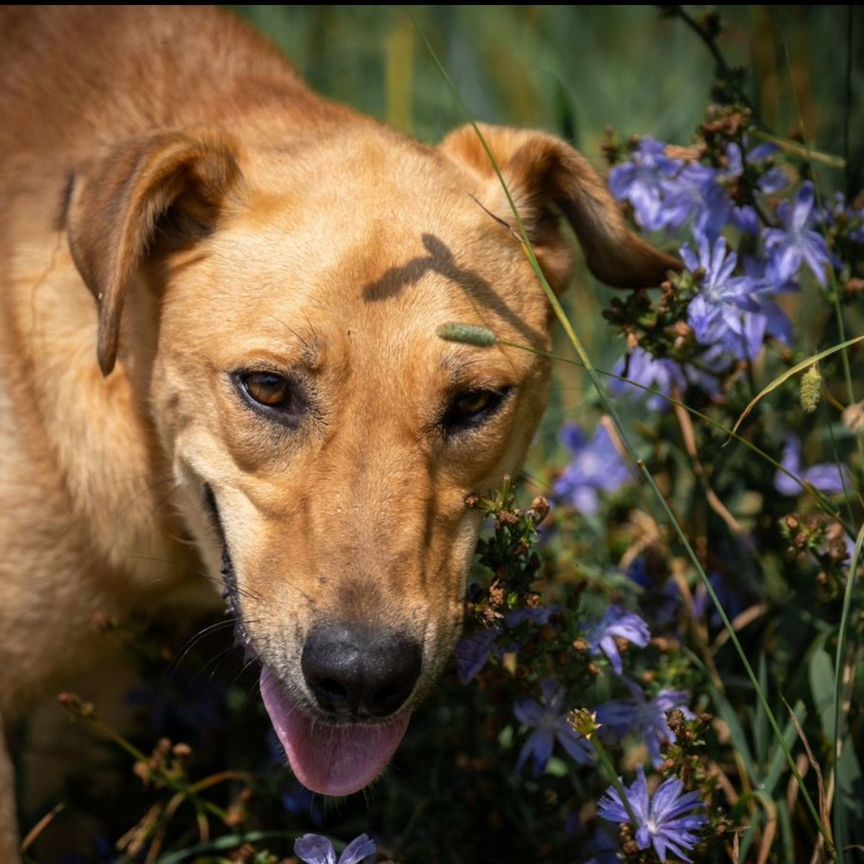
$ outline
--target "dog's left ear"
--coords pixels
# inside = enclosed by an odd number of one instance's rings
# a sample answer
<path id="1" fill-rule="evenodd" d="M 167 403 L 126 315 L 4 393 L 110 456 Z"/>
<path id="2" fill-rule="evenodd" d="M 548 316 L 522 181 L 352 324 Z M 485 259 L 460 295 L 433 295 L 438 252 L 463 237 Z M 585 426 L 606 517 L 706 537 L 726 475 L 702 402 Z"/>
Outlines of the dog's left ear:
<path id="1" fill-rule="evenodd" d="M 194 243 L 212 231 L 228 196 L 239 184 L 240 174 L 231 142 L 216 133 L 187 134 L 171 132 L 123 142 L 105 155 L 80 167 L 73 176 L 71 195 L 65 219 L 72 256 L 83 280 L 98 302 L 99 316 L 97 356 L 102 373 L 107 376 L 115 365 L 123 304 L 135 274 L 145 258 L 157 248 L 176 249 Z"/>
<path id="2" fill-rule="evenodd" d="M 546 133 L 477 124 L 510 191 L 544 273 L 553 289 L 560 293 L 567 285 L 571 271 L 569 247 L 561 229 L 559 215 L 566 217 L 580 241 L 589 269 L 598 279 L 614 287 L 633 288 L 658 286 L 666 277 L 669 270 L 681 270 L 681 263 L 651 246 L 630 230 L 619 208 L 601 179 L 583 156 L 561 139 Z M 443 153 L 485 182 L 482 204 L 495 216 L 512 225 L 514 221 L 511 208 L 491 161 L 474 127 L 469 125 L 454 131 L 439 145 Z"/>

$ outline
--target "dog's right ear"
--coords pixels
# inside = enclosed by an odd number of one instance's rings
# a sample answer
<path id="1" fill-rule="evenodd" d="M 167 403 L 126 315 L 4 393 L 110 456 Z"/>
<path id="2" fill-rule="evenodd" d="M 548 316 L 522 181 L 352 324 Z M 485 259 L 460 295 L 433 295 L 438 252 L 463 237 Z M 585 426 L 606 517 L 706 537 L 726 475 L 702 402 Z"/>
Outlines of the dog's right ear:
<path id="1" fill-rule="evenodd" d="M 102 373 L 107 376 L 115 366 L 121 317 L 125 298 L 136 271 L 157 243 L 167 243 L 176 248 L 195 242 L 212 231 L 228 196 L 236 191 L 241 177 L 231 142 L 222 135 L 167 133 L 122 143 L 101 159 L 92 161 L 75 172 L 65 221 L 72 257 L 85 283 L 98 302 L 99 314 L 97 357 Z"/>
<path id="2" fill-rule="evenodd" d="M 546 277 L 556 292 L 564 289 L 570 277 L 569 244 L 560 229 L 560 215 L 568 221 L 579 239 L 589 268 L 597 278 L 609 285 L 621 288 L 637 288 L 658 286 L 670 271 L 681 271 L 680 261 L 656 249 L 630 230 L 619 208 L 603 182 L 583 156 L 561 139 L 544 132 L 478 124 L 464 126 L 450 134 L 439 147 L 443 153 L 484 183 L 482 195 L 488 209 L 515 230 L 510 206 L 490 158 L 491 153 L 511 194 Z"/>

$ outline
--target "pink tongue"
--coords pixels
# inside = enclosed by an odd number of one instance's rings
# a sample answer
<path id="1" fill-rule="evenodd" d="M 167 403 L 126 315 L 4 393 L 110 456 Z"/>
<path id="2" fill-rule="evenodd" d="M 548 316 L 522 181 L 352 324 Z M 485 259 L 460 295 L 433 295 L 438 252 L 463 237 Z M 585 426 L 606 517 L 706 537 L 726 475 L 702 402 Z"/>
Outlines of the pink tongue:
<path id="1" fill-rule="evenodd" d="M 278 737 L 284 748 L 293 771 L 300 782 L 312 791 L 331 796 L 347 796 L 365 787 L 381 774 L 404 736 L 410 719 L 410 714 L 403 715 L 390 722 L 373 726 L 349 725 L 329 725 L 314 721 L 301 712 L 286 696 L 276 676 L 264 665 L 261 676 L 260 689 L 265 706 Z"/>

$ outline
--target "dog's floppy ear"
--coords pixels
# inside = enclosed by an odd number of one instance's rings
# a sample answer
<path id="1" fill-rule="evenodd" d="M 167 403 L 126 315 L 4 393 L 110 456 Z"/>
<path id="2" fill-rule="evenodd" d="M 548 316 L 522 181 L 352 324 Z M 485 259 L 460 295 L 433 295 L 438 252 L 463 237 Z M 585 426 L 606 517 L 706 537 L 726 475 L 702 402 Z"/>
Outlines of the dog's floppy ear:
<path id="1" fill-rule="evenodd" d="M 96 299 L 99 307 L 98 362 L 104 375 L 109 374 L 115 365 L 122 310 L 129 286 L 139 265 L 157 243 L 181 247 L 211 232 L 226 196 L 236 187 L 240 176 L 232 145 L 222 135 L 204 132 L 199 134 L 167 133 L 125 142 L 100 159 L 89 162 L 74 173 L 66 218 L 71 254 L 83 280 Z"/>
<path id="2" fill-rule="evenodd" d="M 635 288 L 657 286 L 666 278 L 667 270 L 681 270 L 680 262 L 649 245 L 630 230 L 619 208 L 601 179 L 583 156 L 562 140 L 547 133 L 478 124 L 509 189 L 547 279 L 554 290 L 563 291 L 569 280 L 571 265 L 567 242 L 561 232 L 559 214 L 563 214 L 572 226 L 583 249 L 589 269 L 598 279 L 614 287 Z M 512 211 L 487 153 L 474 127 L 470 125 L 454 131 L 439 145 L 442 152 L 486 182 L 483 204 L 495 215 L 512 225 Z"/>

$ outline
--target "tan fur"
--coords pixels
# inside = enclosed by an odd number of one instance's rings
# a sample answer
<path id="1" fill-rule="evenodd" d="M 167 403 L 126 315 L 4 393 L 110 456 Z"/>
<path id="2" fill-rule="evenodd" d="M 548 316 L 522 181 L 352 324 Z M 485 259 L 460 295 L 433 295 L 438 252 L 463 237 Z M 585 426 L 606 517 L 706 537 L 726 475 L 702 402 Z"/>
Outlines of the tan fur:
<path id="1" fill-rule="evenodd" d="M 89 660 L 94 614 L 152 611 L 202 581 L 201 564 L 219 589 L 221 542 L 203 502 L 205 482 L 213 489 L 241 591 L 246 626 L 257 650 L 299 701 L 309 703 L 297 668 L 302 641 L 312 624 L 336 615 L 409 631 L 423 646 L 423 674 L 409 709 L 430 689 L 459 632 L 466 568 L 475 544 L 479 518 L 463 505 L 467 492 L 488 490 L 519 469 L 545 403 L 548 365 L 532 352 L 446 343 L 435 334 L 444 322 L 483 324 L 511 343 L 548 348 L 549 306 L 511 229 L 512 214 L 473 129 L 456 131 L 436 152 L 310 93 L 272 47 L 227 14 L 203 8 L 5 9 L 0 20 L 0 257 L 0 730 Z M 483 127 L 553 284 L 561 290 L 569 279 L 569 254 L 557 215 L 570 220 L 597 275 L 625 287 L 656 284 L 675 263 L 632 236 L 598 177 L 572 148 L 548 134 Z M 289 432 L 256 414 L 240 396 L 230 373 L 252 369 L 282 370 L 302 382 L 315 405 L 299 428 Z M 449 439 L 440 431 L 440 415 L 458 391 L 508 386 L 515 392 L 499 413 L 471 433 Z M 0 751 L 0 861 L 15 860 L 15 830 L 9 761 Z"/>

